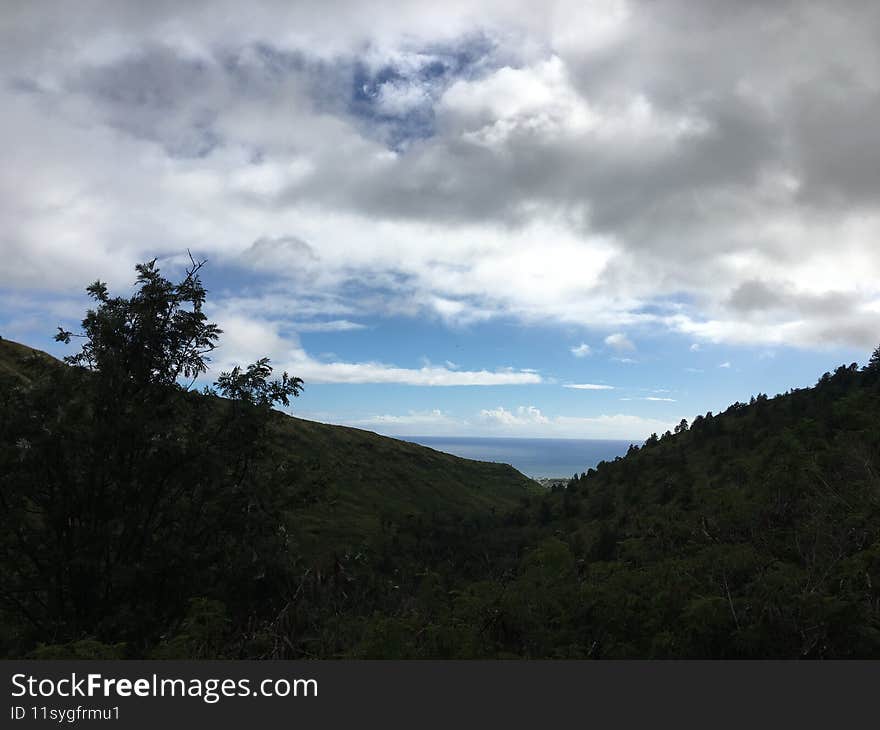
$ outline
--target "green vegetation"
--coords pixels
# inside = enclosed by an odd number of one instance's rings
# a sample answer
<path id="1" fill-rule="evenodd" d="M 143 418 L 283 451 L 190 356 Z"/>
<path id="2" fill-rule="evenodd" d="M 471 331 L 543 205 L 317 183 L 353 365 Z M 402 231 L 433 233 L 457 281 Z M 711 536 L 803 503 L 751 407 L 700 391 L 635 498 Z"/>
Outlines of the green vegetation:
<path id="1" fill-rule="evenodd" d="M 0 339 L 0 376 L 6 386 L 13 385 L 29 384 L 38 370 L 41 363 L 48 362 L 55 362 L 53 358 L 48 354 L 9 340 Z"/>
<path id="2" fill-rule="evenodd" d="M 270 409 L 297 394 L 303 384 L 285 374 L 273 381 L 267 360 L 220 376 L 215 388 L 193 393 L 176 382 L 202 372 L 217 331 L 199 316 L 204 294 L 194 269 L 180 285 L 171 285 L 147 264 L 139 269 L 141 289 L 132 299 L 111 299 L 101 284 L 91 289 L 98 306 L 83 322 L 88 347 L 66 365 L 15 343 L 0 341 L 0 645 L 3 656 L 300 658 L 323 657 L 440 658 L 557 657 L 879 657 L 880 640 L 880 347 L 863 370 L 852 364 L 823 375 L 815 387 L 734 404 L 724 414 L 699 416 L 548 493 L 509 467 L 469 461 L 359 430 L 302 421 Z"/>
<path id="3" fill-rule="evenodd" d="M 419 519 L 462 519 L 462 515 L 512 506 L 520 496 L 538 491 L 533 483 L 508 466 L 469 461 L 358 430 L 304 422 L 270 409 L 274 403 L 288 404 L 303 384 L 285 373 L 275 381 L 267 359 L 220 375 L 214 388 L 195 393 L 178 383 L 204 373 L 219 331 L 200 311 L 205 298 L 195 261 L 179 285 L 160 276 L 154 262 L 138 266 L 138 289 L 131 298 L 112 297 L 100 281 L 88 288 L 97 306 L 84 317 L 82 335 L 59 330 L 58 341 L 82 338 L 83 348 L 63 363 L 16 343 L 0 340 L 0 509 L 0 650 L 4 655 L 93 656 L 224 655 L 264 655 L 264 628 L 301 595 L 303 576 L 323 576 L 342 560 L 363 560 L 394 524 Z M 207 626 L 228 638 L 193 642 L 185 637 Z"/>

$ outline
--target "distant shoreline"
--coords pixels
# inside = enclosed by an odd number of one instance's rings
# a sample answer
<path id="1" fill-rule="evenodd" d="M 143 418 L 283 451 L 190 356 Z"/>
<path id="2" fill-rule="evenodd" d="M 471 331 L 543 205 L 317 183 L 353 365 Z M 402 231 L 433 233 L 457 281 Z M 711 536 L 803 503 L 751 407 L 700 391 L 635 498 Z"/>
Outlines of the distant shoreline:
<path id="1" fill-rule="evenodd" d="M 567 439 L 503 437 L 490 437 L 394 436 L 397 438 L 457 456 L 475 460 L 508 464 L 535 481 L 568 481 L 574 476 L 595 467 L 600 461 L 609 461 L 625 454 L 634 441 L 609 439 Z"/>

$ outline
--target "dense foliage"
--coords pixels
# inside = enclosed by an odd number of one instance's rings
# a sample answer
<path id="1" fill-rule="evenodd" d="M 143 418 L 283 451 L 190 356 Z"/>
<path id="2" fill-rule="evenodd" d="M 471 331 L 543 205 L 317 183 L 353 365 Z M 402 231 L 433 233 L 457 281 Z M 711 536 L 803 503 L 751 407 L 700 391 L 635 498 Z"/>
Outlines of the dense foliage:
<path id="1" fill-rule="evenodd" d="M 148 264 L 139 269 L 139 296 L 115 300 L 96 284 L 97 307 L 83 322 L 89 348 L 70 367 L 0 342 L 0 508 L 0 648 L 6 656 L 306 657 L 879 657 L 880 637 L 880 347 L 864 370 L 852 365 L 824 375 L 815 387 L 734 404 L 724 414 L 699 416 L 550 492 L 539 492 L 510 468 L 471 462 L 352 429 L 309 423 L 274 412 L 270 406 L 298 393 L 302 382 L 287 376 L 272 382 L 267 361 L 222 375 L 215 391 L 193 393 L 177 381 L 205 369 L 200 364 L 219 332 L 198 316 L 204 295 L 196 276 L 175 288 Z"/>
<path id="2" fill-rule="evenodd" d="M 411 603 L 390 616 L 382 606 L 366 625 L 358 649 L 365 655 L 579 657 L 878 657 L 880 648 L 880 373 L 875 365 L 861 372 L 853 365 L 823 376 L 815 387 L 770 399 L 760 394 L 749 404 L 736 403 L 721 415 L 706 414 L 661 437 L 652 436 L 643 447 L 572 480 L 567 487 L 541 498 L 525 500 L 515 512 L 489 519 L 403 530 L 395 538 L 405 549 L 385 548 L 395 585 L 408 580 Z"/>
<path id="3" fill-rule="evenodd" d="M 88 288 L 97 305 L 83 320 L 83 349 L 62 366 L 46 358 L 31 356 L 25 379 L 8 378 L 0 392 L 0 505 L 5 515 L 0 537 L 0 600 L 13 652 L 40 642 L 50 644 L 93 637 L 121 642 L 135 654 L 156 643 L 190 597 L 223 589 L 224 602 L 241 604 L 264 599 L 259 574 L 271 574 L 286 555 L 281 493 L 268 481 L 254 480 L 250 464 L 261 457 L 273 403 L 297 395 L 302 383 L 286 375 L 272 383 L 267 361 L 222 375 L 219 387 L 234 398 L 226 400 L 191 392 L 177 381 L 206 372 L 206 358 L 220 332 L 200 311 L 205 297 L 195 262 L 179 285 L 164 279 L 153 262 L 138 266 L 137 292 L 130 298 L 111 297 L 99 281 Z M 60 330 L 58 340 L 69 342 L 73 334 Z"/>

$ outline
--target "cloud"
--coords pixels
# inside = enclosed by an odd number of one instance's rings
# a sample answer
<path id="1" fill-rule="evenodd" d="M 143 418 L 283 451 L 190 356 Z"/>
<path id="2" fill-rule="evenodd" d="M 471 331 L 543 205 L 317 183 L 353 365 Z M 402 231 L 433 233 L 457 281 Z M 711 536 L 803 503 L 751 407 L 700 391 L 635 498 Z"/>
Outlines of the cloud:
<path id="1" fill-rule="evenodd" d="M 593 353 L 589 345 L 585 343 L 581 343 L 580 345 L 570 348 L 571 353 L 576 357 L 581 358 L 587 357 Z"/>
<path id="2" fill-rule="evenodd" d="M 306 322 L 290 322 L 288 326 L 295 331 L 302 332 L 338 332 L 365 329 L 366 325 L 360 323 L 344 320 L 337 320 Z"/>
<path id="3" fill-rule="evenodd" d="M 306 267 L 310 267 L 320 259 L 310 245 L 296 236 L 289 235 L 271 238 L 263 236 L 254 241 L 241 255 L 241 259 L 245 264 L 258 269 L 277 269 L 282 267 L 299 271 Z M 254 174 L 259 171 L 247 171 Z"/>
<path id="4" fill-rule="evenodd" d="M 775 308 L 781 304 L 781 298 L 778 292 L 763 282 L 755 280 L 750 280 L 740 284 L 732 291 L 728 300 L 729 305 L 734 309 L 746 312 L 757 310 L 766 310 Z"/>
<path id="5" fill-rule="evenodd" d="M 387 414 L 371 416 L 366 418 L 348 420 L 346 424 L 356 426 L 370 426 L 381 430 L 398 429 L 398 432 L 417 430 L 427 428 L 435 431 L 452 426 L 457 429 L 467 424 L 455 419 L 440 409 L 433 409 L 429 411 L 413 411 L 400 415 Z"/>
<path id="6" fill-rule="evenodd" d="M 360 422 L 391 423 L 411 423 L 416 422 L 420 423 L 428 421 L 443 422 L 450 420 L 448 416 L 440 409 L 434 409 L 430 411 L 420 412 L 411 411 L 405 415 L 378 415 Z"/>
<path id="7" fill-rule="evenodd" d="M 307 384 L 348 383 L 354 384 L 377 383 L 423 386 L 490 386 L 535 384 L 543 381 L 538 372 L 509 369 L 491 370 L 461 370 L 427 363 L 418 368 L 409 368 L 378 362 L 321 361 L 306 353 L 294 333 L 282 334 L 280 322 L 247 317 L 221 309 L 217 313 L 217 320 L 224 333 L 221 343 L 214 354 L 215 362 L 212 371 L 218 372 L 238 364 L 248 363 L 268 354 L 277 370 L 283 370 L 302 378 Z"/>
<path id="8" fill-rule="evenodd" d="M 535 373 L 518 371 L 456 370 L 438 366 L 424 366 L 420 368 L 407 368 L 376 362 L 319 362 L 300 350 L 293 350 L 284 361 L 284 368 L 304 379 L 308 383 L 390 383 L 421 386 L 489 386 L 534 384 L 542 382 L 541 376 Z"/>
<path id="9" fill-rule="evenodd" d="M 599 438 L 644 440 L 653 432 L 661 433 L 671 427 L 666 421 L 627 414 L 603 414 L 595 417 L 559 416 L 553 420 L 556 434 L 574 438 Z"/>
<path id="10" fill-rule="evenodd" d="M 721 363 L 718 367 L 724 369 L 730 369 L 731 367 L 731 363 L 726 361 Z"/>
<path id="11" fill-rule="evenodd" d="M 514 411 L 509 411 L 500 405 L 498 408 L 481 410 L 479 416 L 483 421 L 507 427 L 514 426 L 523 426 L 537 424 L 547 424 L 551 421 L 541 413 L 540 409 L 533 406 L 520 406 Z"/>
<path id="12" fill-rule="evenodd" d="M 83 9 L 64 8 L 49 18 L 39 4 L 17 3 L 5 11 L 0 37 L 4 131 L 0 144 L 0 217 L 17 222 L 0 236 L 0 287 L 63 295 L 101 275 L 113 284 L 128 282 L 133 261 L 194 250 L 246 277 L 260 275 L 289 297 L 370 314 L 429 316 L 456 327 L 499 318 L 591 327 L 604 332 L 674 331 L 701 341 L 737 345 L 874 346 L 880 326 L 880 169 L 876 130 L 880 117 L 879 8 L 858 1 L 769 4 L 607 2 L 591 5 L 565 0 L 549 4 L 451 1 L 442 5 L 340 2 L 330 14 L 319 2 L 257 2 L 245 18 L 232 2 L 133 5 L 88 0 Z"/>
<path id="13" fill-rule="evenodd" d="M 689 350 L 692 352 L 697 352 L 701 351 L 702 347 L 699 343 L 694 343 L 690 345 Z"/>
<path id="14" fill-rule="evenodd" d="M 480 411 L 479 420 L 487 429 L 484 433 L 491 434 L 517 435 L 535 437 L 644 439 L 653 432 L 662 432 L 670 427 L 665 421 L 626 414 L 604 414 L 596 416 L 571 416 L 561 415 L 550 417 L 534 406 L 521 406 L 509 410 L 500 405 L 498 408 Z"/>
<path id="15" fill-rule="evenodd" d="M 440 409 L 342 419 L 345 424 L 373 430 L 390 435 L 430 435 L 541 438 L 625 439 L 641 441 L 654 432 L 662 433 L 674 425 L 663 420 L 624 414 L 604 414 L 593 416 L 549 416 L 534 406 L 520 406 L 512 408 L 499 407 L 480 410 L 472 416 L 456 416 Z"/>
<path id="16" fill-rule="evenodd" d="M 630 352 L 636 350 L 634 343 L 625 335 L 621 333 L 614 333 L 606 337 L 604 341 L 607 346 L 618 352 Z"/>
<path id="17" fill-rule="evenodd" d="M 585 390 L 610 390 L 614 389 L 614 386 L 602 384 L 581 383 L 579 384 L 564 384 L 563 387 L 572 389 Z"/>

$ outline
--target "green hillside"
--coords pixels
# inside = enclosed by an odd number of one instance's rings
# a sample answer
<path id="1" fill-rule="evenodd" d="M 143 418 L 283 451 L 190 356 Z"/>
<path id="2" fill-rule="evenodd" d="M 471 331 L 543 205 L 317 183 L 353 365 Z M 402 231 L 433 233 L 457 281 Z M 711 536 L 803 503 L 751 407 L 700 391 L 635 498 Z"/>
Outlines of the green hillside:
<path id="1" fill-rule="evenodd" d="M 297 512 L 292 522 L 300 550 L 318 557 L 361 545 L 379 532 L 384 519 L 397 521 L 421 515 L 510 509 L 523 496 L 540 493 L 543 489 L 509 465 L 470 460 L 356 428 L 314 422 L 274 412 L 263 459 L 275 468 L 283 468 L 285 484 Z M 35 368 L 47 364 L 67 367 L 47 354 L 7 339 L 0 340 L 0 379 L 28 385 L 35 379 Z"/>
<path id="2" fill-rule="evenodd" d="M 0 339 L 0 377 L 10 378 L 22 382 L 29 382 L 33 374 L 33 368 L 35 361 L 54 361 L 52 357 L 46 353 L 7 339 Z"/>
<path id="3" fill-rule="evenodd" d="M 748 404 L 736 403 L 721 415 L 707 414 L 630 452 L 627 456 L 592 469 L 562 489 L 524 504 L 476 532 L 447 530 L 441 540 L 455 556 L 455 570 L 444 569 L 429 557 L 438 545 L 426 546 L 419 558 L 399 559 L 412 576 L 434 569 L 432 580 L 447 588 L 404 615 L 377 625 L 361 639 L 364 655 L 522 657 L 603 658 L 607 657 L 780 658 L 880 657 L 880 370 L 876 362 L 862 371 L 852 365 L 824 375 L 815 386 L 771 398 L 759 394 Z M 428 625 L 436 630 L 427 640 L 417 627 Z M 423 581 L 413 580 L 412 592 L 425 591 Z"/>
<path id="4" fill-rule="evenodd" d="M 197 393 L 178 384 L 206 372 L 205 358 L 220 334 L 200 310 L 205 297 L 195 261 L 183 282 L 172 285 L 151 262 L 137 266 L 139 290 L 130 298 L 111 297 L 100 281 L 88 288 L 97 306 L 83 319 L 84 345 L 64 363 L 15 343 L 0 340 L 0 655 L 49 657 L 346 658 L 879 658 L 880 639 L 880 347 L 862 370 L 853 364 L 822 375 L 815 387 L 734 404 L 722 414 L 703 414 L 548 493 L 508 466 L 470 461 L 360 430 L 307 422 L 271 409 L 298 395 L 303 383 L 285 373 L 274 377 L 266 359 L 220 375 L 213 387 Z"/>
<path id="5" fill-rule="evenodd" d="M 468 460 L 414 444 L 347 427 L 323 424 L 280 415 L 274 418 L 269 459 L 273 463 L 287 462 L 291 492 L 297 496 L 291 519 L 304 550 L 310 554 L 322 554 L 363 543 L 380 532 L 383 522 L 397 522 L 417 516 L 441 513 L 462 515 L 476 512 L 505 511 L 515 505 L 521 497 L 543 491 L 533 481 L 507 465 Z"/>
<path id="6" fill-rule="evenodd" d="M 569 657 L 879 657 L 880 651 L 880 370 L 875 362 L 867 368 L 843 367 L 822 377 L 815 387 L 735 404 L 722 414 L 705 414 L 592 471 L 549 493 L 507 466 L 469 461 L 357 429 L 323 425 L 271 412 L 245 483 L 224 456 L 247 431 L 236 431 L 215 446 L 195 440 L 193 477 L 204 481 L 155 526 L 158 543 L 107 585 L 136 581 L 118 600 L 117 614 L 32 631 L 9 606 L 1 638 L 7 654 L 34 652 L 38 656 L 318 657 Z M 87 379 L 68 391 L 75 402 L 91 377 L 9 341 L 0 342 L 6 393 L 31 391 L 50 373 Z M 236 405 L 213 396 L 177 395 L 164 423 L 203 435 L 232 414 Z M 31 506 L 4 526 L 2 564 L 18 559 L 22 523 L 34 526 Z M 166 604 L 158 611 L 136 589 L 160 571 Z M 50 433 L 32 488 L 39 493 L 60 439 Z M 4 490 L 15 477 L 21 455 L 6 442 Z M 151 484 L 134 477 L 118 487 L 129 501 Z M 81 441 L 82 460 L 82 471 L 99 458 Z M 215 483 L 228 485 L 204 500 L 200 491 Z M 196 516 L 185 516 L 192 499 L 201 499 Z M 209 529 L 204 538 L 189 538 L 199 525 Z M 76 557 L 81 563 L 89 545 L 81 542 Z M 45 509 L 66 498 L 58 492 Z"/>
<path id="7" fill-rule="evenodd" d="M 6 512 L 0 535 L 0 652 L 14 656 L 51 643 L 60 656 L 80 655 L 65 642 L 88 647 L 85 656 L 101 656 L 150 654 L 163 634 L 184 622 L 187 605 L 222 605 L 222 626 L 259 626 L 302 591 L 296 582 L 342 569 L 343 563 L 373 561 L 389 537 L 401 529 L 442 521 L 455 524 L 506 511 L 542 489 L 508 465 L 468 460 L 362 430 L 305 421 L 261 406 L 167 386 L 112 384 L 112 377 L 68 365 L 16 342 L 0 339 L 0 492 Z"/>
<path id="8" fill-rule="evenodd" d="M 880 656 L 880 374 L 875 367 L 860 371 L 853 365 L 824 375 L 814 388 L 797 390 L 775 398 L 759 395 L 748 404 L 736 403 L 721 415 L 698 416 L 687 431 L 650 440 L 644 447 L 573 482 L 565 492 L 553 496 L 535 518 L 562 534 L 573 557 L 584 561 L 578 585 L 583 602 L 576 611 L 592 654 L 613 656 L 808 657 Z"/>

